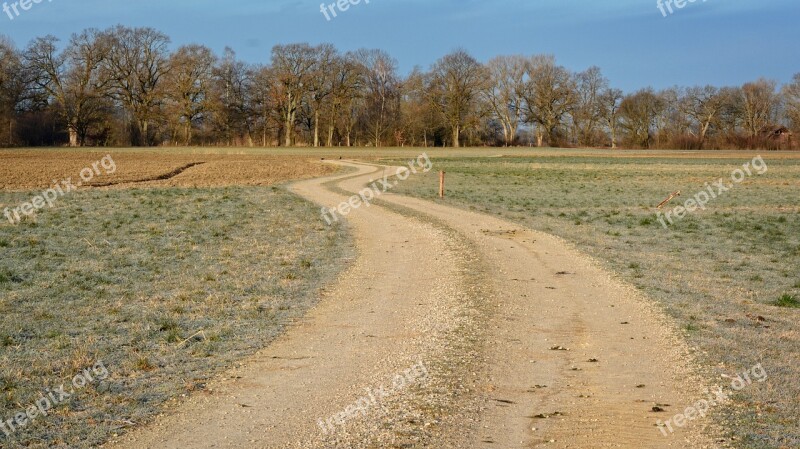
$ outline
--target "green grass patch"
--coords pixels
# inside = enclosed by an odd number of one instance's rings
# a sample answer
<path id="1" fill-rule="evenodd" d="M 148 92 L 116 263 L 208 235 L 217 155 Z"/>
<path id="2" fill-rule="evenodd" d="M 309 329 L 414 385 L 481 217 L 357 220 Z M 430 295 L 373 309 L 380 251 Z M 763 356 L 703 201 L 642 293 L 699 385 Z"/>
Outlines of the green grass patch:
<path id="1" fill-rule="evenodd" d="M 793 296 L 786 294 L 781 296 L 778 300 L 773 301 L 772 304 L 778 307 L 791 308 L 800 308 L 800 300 Z"/>

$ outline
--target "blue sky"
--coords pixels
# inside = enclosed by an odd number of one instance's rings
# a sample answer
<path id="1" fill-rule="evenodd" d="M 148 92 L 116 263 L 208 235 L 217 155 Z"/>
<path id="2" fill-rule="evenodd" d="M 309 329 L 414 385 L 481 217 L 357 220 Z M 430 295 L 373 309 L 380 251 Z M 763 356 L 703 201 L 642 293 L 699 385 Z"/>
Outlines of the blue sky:
<path id="1" fill-rule="evenodd" d="M 628 91 L 649 85 L 658 88 L 680 85 L 708 84 L 723 85 L 739 84 L 762 76 L 785 82 L 800 70 L 800 3 L 795 0 L 697 0 L 665 18 L 653 0 L 374 0 L 354 6 L 329 22 L 320 11 L 320 0 L 45 0 L 11 20 L 0 12 L 0 33 L 8 36 L 20 47 L 34 37 L 51 33 L 62 38 L 88 27 L 104 28 L 118 24 L 155 27 L 171 36 L 174 45 L 202 43 L 219 52 L 227 45 L 235 49 L 241 58 L 250 62 L 268 62 L 271 47 L 277 43 L 302 42 L 331 42 L 344 51 L 364 47 L 385 49 L 397 59 L 404 74 L 416 65 L 426 67 L 448 52 L 461 46 L 483 61 L 499 54 L 554 54 L 560 63 L 576 71 L 597 64 L 614 85 Z"/>

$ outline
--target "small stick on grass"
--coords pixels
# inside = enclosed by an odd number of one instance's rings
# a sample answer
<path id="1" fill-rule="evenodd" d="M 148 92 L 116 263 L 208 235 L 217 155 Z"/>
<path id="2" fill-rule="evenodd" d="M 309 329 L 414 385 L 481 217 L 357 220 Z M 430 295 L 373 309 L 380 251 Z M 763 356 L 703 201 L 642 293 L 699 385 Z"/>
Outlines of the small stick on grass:
<path id="1" fill-rule="evenodd" d="M 203 329 L 193 334 L 178 344 L 177 347 L 179 348 L 189 341 L 195 337 L 202 334 L 203 340 L 207 339 Z"/>
<path id="2" fill-rule="evenodd" d="M 671 201 L 676 197 L 680 196 L 681 195 L 681 191 L 677 191 L 671 194 L 670 194 L 668 198 L 661 202 L 657 207 L 657 209 L 660 209 L 665 205 Z"/>

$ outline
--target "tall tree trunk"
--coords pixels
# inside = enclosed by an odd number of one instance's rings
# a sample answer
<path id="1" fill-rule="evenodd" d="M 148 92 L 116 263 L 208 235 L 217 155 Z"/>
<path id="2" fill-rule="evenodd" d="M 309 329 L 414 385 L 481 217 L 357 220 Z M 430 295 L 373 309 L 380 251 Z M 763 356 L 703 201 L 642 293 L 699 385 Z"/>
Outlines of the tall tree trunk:
<path id="1" fill-rule="evenodd" d="M 284 145 L 286 147 L 290 147 L 292 144 L 292 130 L 293 126 L 292 125 L 291 112 L 287 112 L 284 133 L 285 131 L 284 140 L 285 138 Z"/>
<path id="2" fill-rule="evenodd" d="M 331 110 L 330 123 L 328 129 L 327 144 L 328 148 L 333 146 L 333 136 L 335 129 L 336 122 L 335 118 L 336 110 L 336 106 L 334 105 Z"/>
<path id="3" fill-rule="evenodd" d="M 79 145 L 78 138 L 78 134 L 77 130 L 74 126 L 70 125 L 68 128 L 69 140 L 69 146 L 72 147 L 78 147 Z"/>
<path id="4" fill-rule="evenodd" d="M 699 149 L 702 150 L 705 142 L 707 133 L 710 126 L 710 121 L 705 122 L 701 127 Z"/>
<path id="5" fill-rule="evenodd" d="M 185 144 L 186 146 L 190 146 L 192 141 L 192 129 L 191 122 L 187 120 L 187 124 L 185 126 Z"/>
<path id="6" fill-rule="evenodd" d="M 289 148 L 292 144 L 292 133 L 294 122 L 293 99 L 290 92 L 288 99 L 285 126 L 285 146 Z"/>
<path id="7" fill-rule="evenodd" d="M 459 148 L 460 146 L 460 125 L 456 125 L 453 129 L 453 147 L 455 148 Z"/>
<path id="8" fill-rule="evenodd" d="M 511 119 L 508 119 L 506 125 L 508 129 L 507 147 L 513 145 L 516 139 L 516 133 L 517 131 L 516 127 Z"/>
<path id="9" fill-rule="evenodd" d="M 617 141 L 616 132 L 616 128 L 612 126 L 611 129 L 611 143 L 612 149 L 616 149 L 617 147 Z"/>
<path id="10" fill-rule="evenodd" d="M 319 112 L 318 108 L 315 108 L 314 127 L 314 142 L 313 146 L 316 148 L 319 147 L 319 141 L 320 143 L 319 134 Z"/>
<path id="11" fill-rule="evenodd" d="M 141 121 L 140 130 L 141 130 L 141 134 L 140 138 L 142 141 L 143 146 L 148 147 L 150 146 L 149 137 L 149 123 L 147 119 Z"/>

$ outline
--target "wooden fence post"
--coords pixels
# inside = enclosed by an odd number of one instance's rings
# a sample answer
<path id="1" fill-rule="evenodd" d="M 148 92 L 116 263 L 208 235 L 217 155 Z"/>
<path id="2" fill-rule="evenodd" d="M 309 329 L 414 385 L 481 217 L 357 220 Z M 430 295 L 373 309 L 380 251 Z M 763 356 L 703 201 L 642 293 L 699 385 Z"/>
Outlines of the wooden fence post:
<path id="1" fill-rule="evenodd" d="M 444 171 L 440 171 L 440 179 L 439 195 L 442 200 L 445 196 L 445 173 Z"/>

